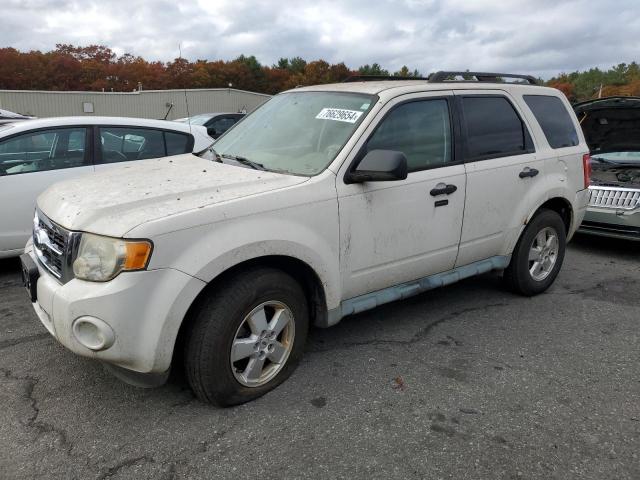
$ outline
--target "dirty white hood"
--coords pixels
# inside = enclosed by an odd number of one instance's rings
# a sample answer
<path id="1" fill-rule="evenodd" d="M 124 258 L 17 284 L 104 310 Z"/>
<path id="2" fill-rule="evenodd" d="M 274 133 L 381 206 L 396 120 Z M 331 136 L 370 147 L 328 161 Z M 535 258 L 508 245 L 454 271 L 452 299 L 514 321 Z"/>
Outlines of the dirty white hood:
<path id="1" fill-rule="evenodd" d="M 55 222 L 70 230 L 84 231 L 111 236 L 123 236 L 134 227 L 150 221 L 166 218 L 169 223 L 172 215 L 247 196 L 295 185 L 304 182 L 307 178 L 250 169 L 211 161 L 188 154 L 177 156 L 132 162 L 97 173 L 55 184 L 39 196 L 37 204 L 40 211 Z"/>

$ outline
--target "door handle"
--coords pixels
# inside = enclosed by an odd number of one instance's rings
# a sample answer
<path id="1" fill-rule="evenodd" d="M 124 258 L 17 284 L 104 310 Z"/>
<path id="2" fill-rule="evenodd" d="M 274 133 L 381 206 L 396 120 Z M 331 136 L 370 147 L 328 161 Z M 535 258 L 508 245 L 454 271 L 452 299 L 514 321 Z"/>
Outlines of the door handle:
<path id="1" fill-rule="evenodd" d="M 432 196 L 445 195 L 443 194 L 449 195 L 453 193 L 458 189 L 455 185 L 449 184 L 440 183 L 430 191 L 430 195 Z"/>
<path id="2" fill-rule="evenodd" d="M 533 168 L 526 167 L 519 173 L 519 177 L 522 178 L 533 177 L 537 176 L 539 172 L 537 169 Z"/>

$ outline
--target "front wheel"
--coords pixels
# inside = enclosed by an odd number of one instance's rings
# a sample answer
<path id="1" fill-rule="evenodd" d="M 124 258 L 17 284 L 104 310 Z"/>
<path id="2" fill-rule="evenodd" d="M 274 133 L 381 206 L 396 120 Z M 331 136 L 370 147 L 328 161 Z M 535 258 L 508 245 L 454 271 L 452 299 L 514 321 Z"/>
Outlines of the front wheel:
<path id="1" fill-rule="evenodd" d="M 296 367 L 303 353 L 308 327 L 308 308 L 303 290 L 295 280 L 284 272 L 270 268 L 252 268 L 227 279 L 220 288 L 215 290 L 197 306 L 185 342 L 185 369 L 190 386 L 199 399 L 221 406 L 231 406 L 255 399 L 271 390 L 288 378 Z"/>
<path id="2" fill-rule="evenodd" d="M 515 247 L 510 263 L 504 273 L 504 281 L 509 289 L 522 295 L 531 296 L 544 292 L 553 283 L 559 272 L 565 255 L 566 241 L 565 225 L 559 214 L 551 210 L 541 210 L 528 224 Z"/>

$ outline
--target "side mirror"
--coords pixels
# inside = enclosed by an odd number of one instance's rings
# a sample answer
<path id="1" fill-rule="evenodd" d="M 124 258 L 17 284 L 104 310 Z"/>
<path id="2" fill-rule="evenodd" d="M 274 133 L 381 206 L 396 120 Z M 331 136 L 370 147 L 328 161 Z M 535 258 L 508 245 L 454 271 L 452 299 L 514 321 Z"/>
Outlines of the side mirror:
<path id="1" fill-rule="evenodd" d="M 209 136 L 213 138 L 217 138 L 217 136 L 218 136 L 216 131 L 215 128 L 210 127 L 206 129 Z"/>
<path id="2" fill-rule="evenodd" d="M 408 169 L 406 156 L 402 152 L 389 150 L 373 150 L 368 152 L 360 162 L 354 171 L 350 172 L 347 177 L 347 183 L 358 183 L 376 181 L 390 181 L 403 180 L 407 178 Z"/>

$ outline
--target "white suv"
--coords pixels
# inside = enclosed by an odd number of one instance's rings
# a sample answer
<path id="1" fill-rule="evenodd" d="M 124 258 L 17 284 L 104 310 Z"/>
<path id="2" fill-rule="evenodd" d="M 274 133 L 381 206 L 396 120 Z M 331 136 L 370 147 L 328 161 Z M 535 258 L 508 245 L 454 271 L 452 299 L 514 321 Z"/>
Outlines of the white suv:
<path id="1" fill-rule="evenodd" d="M 567 242 L 582 221 L 588 197 L 588 150 L 570 104 L 559 91 L 534 85 L 534 79 L 503 74 L 463 74 L 476 81 L 455 81 L 456 73 L 435 73 L 429 80 L 361 81 L 301 88 L 278 94 L 214 143 L 214 161 L 185 156 L 141 161 L 102 173 L 56 184 L 38 198 L 33 239 L 22 258 L 25 283 L 41 322 L 63 345 L 80 355 L 100 360 L 119 376 L 141 385 L 163 382 L 175 358 L 183 362 L 189 382 L 199 399 L 221 405 L 233 405 L 257 398 L 289 377 L 301 358 L 309 326 L 331 327 L 345 316 L 492 270 L 503 270 L 506 285 L 523 295 L 534 295 L 548 289 L 560 270 Z M 515 76 L 520 83 L 500 81 Z"/>

